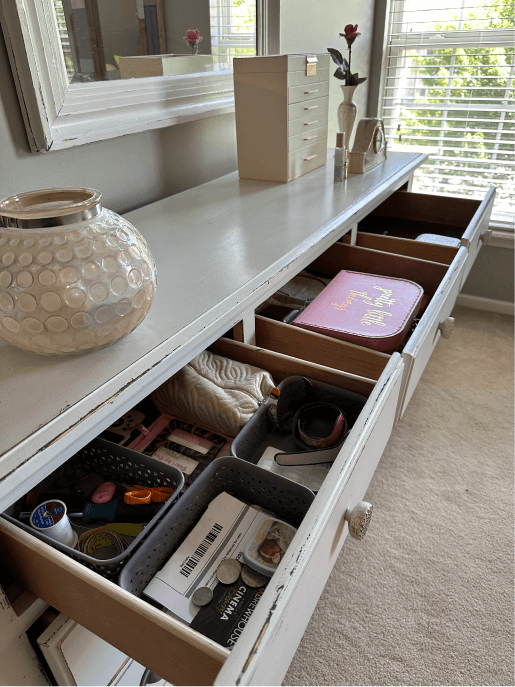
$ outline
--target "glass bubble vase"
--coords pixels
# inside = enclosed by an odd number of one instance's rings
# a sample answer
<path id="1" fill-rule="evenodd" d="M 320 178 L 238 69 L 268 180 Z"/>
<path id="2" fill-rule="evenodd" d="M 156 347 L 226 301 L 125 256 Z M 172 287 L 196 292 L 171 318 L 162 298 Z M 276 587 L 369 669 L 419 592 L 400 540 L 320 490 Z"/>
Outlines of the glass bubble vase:
<path id="1" fill-rule="evenodd" d="M 150 309 L 156 288 L 156 269 L 154 260 L 145 241 L 137 229 L 115 212 L 102 208 L 99 191 L 82 188 L 61 188 L 35 191 L 12 196 L 0 202 L 0 338 L 21 349 L 44 355 L 66 355 L 79 354 L 109 346 L 132 332 L 142 321 Z"/>

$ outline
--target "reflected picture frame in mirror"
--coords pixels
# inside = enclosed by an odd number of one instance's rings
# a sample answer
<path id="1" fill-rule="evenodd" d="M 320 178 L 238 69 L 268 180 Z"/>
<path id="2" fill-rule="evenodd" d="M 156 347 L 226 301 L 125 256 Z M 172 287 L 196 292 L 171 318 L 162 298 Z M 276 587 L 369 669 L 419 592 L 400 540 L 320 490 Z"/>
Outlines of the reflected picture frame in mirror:
<path id="1" fill-rule="evenodd" d="M 61 45 L 53 0 L 3 0 L 0 18 L 31 150 L 36 153 L 58 150 L 138 132 L 167 127 L 185 122 L 234 112 L 233 69 L 194 73 L 80 83 L 70 83 Z M 256 0 L 256 50 L 258 55 L 279 54 L 280 0 Z"/>

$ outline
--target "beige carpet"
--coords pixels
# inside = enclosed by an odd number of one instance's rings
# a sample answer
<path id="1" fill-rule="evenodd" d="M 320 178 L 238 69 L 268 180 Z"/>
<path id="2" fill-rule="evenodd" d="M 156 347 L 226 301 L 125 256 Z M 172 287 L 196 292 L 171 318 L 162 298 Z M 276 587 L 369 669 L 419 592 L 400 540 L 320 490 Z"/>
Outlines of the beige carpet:
<path id="1" fill-rule="evenodd" d="M 513 318 L 464 308 L 455 308 L 456 326 L 452 338 L 439 342 L 401 423 L 395 428 L 366 496 L 375 507 L 368 533 L 362 543 L 347 539 L 283 684 L 288 685 L 514 685 L 514 571 L 513 340 Z"/>

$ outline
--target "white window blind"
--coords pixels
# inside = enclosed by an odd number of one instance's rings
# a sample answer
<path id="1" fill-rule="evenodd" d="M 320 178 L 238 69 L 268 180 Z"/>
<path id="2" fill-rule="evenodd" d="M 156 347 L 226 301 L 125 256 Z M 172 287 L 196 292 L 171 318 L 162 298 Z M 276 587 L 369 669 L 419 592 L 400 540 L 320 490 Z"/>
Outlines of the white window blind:
<path id="1" fill-rule="evenodd" d="M 492 184 L 498 188 L 492 220 L 503 226 L 514 229 L 515 168 L 515 91 L 514 68 L 515 30 L 515 0 L 391 0 L 387 39 L 387 59 L 382 83 L 381 110 L 391 150 L 417 150 L 429 154 L 429 160 L 415 175 L 413 190 L 424 193 L 481 199 Z"/>
<path id="2" fill-rule="evenodd" d="M 234 57 L 256 56 L 256 0 L 210 0 L 211 39 L 213 60 L 215 68 L 221 69 L 232 68 L 232 61 Z"/>

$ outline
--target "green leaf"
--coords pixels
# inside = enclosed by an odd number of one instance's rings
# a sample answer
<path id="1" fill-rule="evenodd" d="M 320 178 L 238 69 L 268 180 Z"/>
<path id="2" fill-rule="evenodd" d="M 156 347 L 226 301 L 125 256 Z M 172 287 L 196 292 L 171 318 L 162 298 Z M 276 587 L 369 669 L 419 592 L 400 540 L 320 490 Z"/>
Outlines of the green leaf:
<path id="1" fill-rule="evenodd" d="M 327 48 L 328 52 L 330 53 L 333 60 L 338 66 L 342 67 L 344 59 L 342 55 L 337 49 L 331 48 Z"/>

